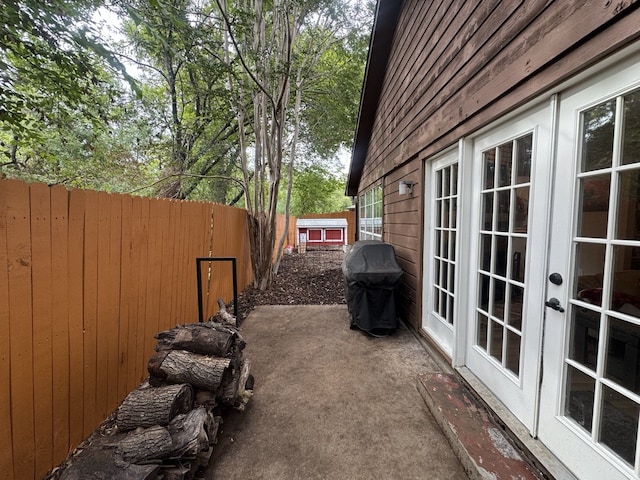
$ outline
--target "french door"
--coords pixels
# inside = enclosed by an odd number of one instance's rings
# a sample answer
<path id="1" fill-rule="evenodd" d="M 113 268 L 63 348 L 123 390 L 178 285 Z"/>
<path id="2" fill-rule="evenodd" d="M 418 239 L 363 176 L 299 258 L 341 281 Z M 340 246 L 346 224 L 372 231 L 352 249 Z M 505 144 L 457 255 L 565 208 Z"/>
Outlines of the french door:
<path id="1" fill-rule="evenodd" d="M 458 200 L 459 194 L 458 151 L 455 150 L 431 161 L 426 170 L 425 184 L 428 188 L 430 203 L 425 210 L 425 225 L 429 226 L 425 239 L 426 250 L 424 270 L 427 274 L 425 278 L 423 295 L 425 316 L 423 327 L 431 337 L 448 355 L 452 357 L 454 337 L 454 324 L 456 300 L 458 226 Z"/>
<path id="2" fill-rule="evenodd" d="M 546 323 L 540 404 L 539 437 L 580 479 L 616 479 L 640 478 L 640 462 L 638 437 L 640 416 L 640 64 L 637 59 L 623 63 L 560 97 L 558 116 L 557 154 L 548 264 Z"/>
<path id="3" fill-rule="evenodd" d="M 550 103 L 546 102 L 526 113 L 474 139 L 471 159 L 474 196 L 470 206 L 470 263 L 468 267 L 468 333 L 466 343 L 466 365 L 505 405 L 530 431 L 534 430 L 538 397 L 544 285 L 550 169 L 551 113 Z"/>

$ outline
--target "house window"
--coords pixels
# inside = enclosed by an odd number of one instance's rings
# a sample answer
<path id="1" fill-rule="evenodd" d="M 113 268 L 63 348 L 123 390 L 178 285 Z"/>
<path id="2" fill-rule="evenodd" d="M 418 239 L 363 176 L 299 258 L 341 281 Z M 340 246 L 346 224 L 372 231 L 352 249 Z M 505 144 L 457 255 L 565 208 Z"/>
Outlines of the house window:
<path id="1" fill-rule="evenodd" d="M 383 208 L 382 199 L 382 186 L 379 185 L 367 191 L 359 197 L 360 219 L 359 240 L 382 240 L 382 213 Z"/>

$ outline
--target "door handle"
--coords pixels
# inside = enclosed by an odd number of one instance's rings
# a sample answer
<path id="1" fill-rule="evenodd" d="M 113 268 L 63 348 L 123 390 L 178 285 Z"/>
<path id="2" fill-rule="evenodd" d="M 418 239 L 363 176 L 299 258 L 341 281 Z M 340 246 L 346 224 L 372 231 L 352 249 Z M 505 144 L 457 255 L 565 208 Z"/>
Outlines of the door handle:
<path id="1" fill-rule="evenodd" d="M 560 302 L 557 298 L 553 297 L 552 296 L 545 304 L 546 306 L 562 313 L 563 312 L 565 311 L 563 307 L 561 306 Z"/>

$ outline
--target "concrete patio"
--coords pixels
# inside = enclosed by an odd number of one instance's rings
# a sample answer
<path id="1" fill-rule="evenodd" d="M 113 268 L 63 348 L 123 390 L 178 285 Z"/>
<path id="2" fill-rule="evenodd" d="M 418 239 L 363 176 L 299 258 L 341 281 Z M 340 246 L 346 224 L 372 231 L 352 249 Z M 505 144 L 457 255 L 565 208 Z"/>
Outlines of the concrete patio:
<path id="1" fill-rule="evenodd" d="M 442 371 L 404 324 L 391 337 L 373 338 L 357 330 L 350 330 L 346 305 L 308 306 L 260 306 L 252 312 L 241 327 L 247 341 L 246 358 L 251 359 L 255 385 L 254 395 L 245 413 L 234 413 L 226 418 L 206 476 L 207 480 L 234 479 L 400 479 L 537 478 L 528 473 L 526 463 L 520 460 L 524 474 L 488 472 L 464 457 L 464 449 L 453 448 L 443 431 L 423 400 L 426 378 L 437 379 Z M 472 440 L 486 460 L 494 449 L 493 440 L 484 439 L 479 432 Z M 458 416 L 470 417 L 455 409 L 452 415 L 453 422 Z M 432 406 L 437 415 L 448 415 Z M 512 454 L 508 445 L 505 454 Z"/>

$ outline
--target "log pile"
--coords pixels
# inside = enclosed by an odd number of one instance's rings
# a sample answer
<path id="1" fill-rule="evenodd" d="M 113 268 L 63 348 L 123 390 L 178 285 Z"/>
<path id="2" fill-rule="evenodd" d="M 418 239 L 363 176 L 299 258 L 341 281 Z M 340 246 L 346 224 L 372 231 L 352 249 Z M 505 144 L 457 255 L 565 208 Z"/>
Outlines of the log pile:
<path id="1" fill-rule="evenodd" d="M 157 334 L 156 352 L 148 362 L 149 379 L 127 396 L 112 417 L 110 426 L 91 436 L 52 478 L 67 480 L 102 478 L 137 480 L 192 480 L 199 470 L 208 465 L 224 411 L 230 407 L 243 411 L 251 396 L 252 382 L 249 360 L 244 358 L 243 351 L 246 344 L 235 324 L 235 318 L 221 309 L 222 314 L 204 323 L 182 325 Z"/>

